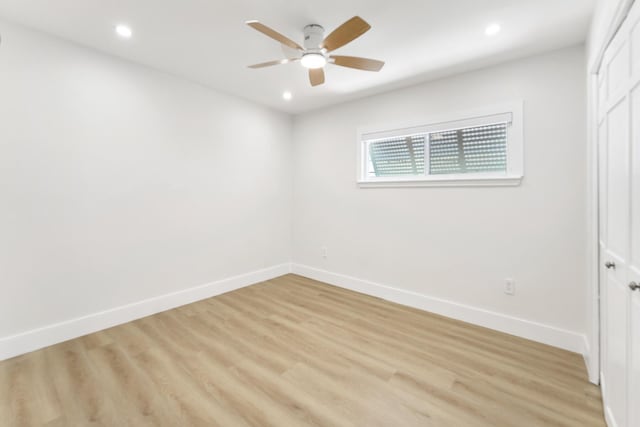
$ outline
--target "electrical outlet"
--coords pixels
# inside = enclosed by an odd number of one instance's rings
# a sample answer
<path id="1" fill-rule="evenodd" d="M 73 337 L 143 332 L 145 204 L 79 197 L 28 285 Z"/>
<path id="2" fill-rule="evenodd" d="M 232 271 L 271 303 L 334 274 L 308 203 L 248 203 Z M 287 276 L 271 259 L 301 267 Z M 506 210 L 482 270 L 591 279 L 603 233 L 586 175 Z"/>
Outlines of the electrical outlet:
<path id="1" fill-rule="evenodd" d="M 321 255 L 325 260 L 328 256 L 327 248 L 326 246 L 322 246 L 321 249 Z"/>
<path id="2" fill-rule="evenodd" d="M 505 279 L 504 289 L 504 293 L 511 296 L 515 295 L 515 280 L 511 279 Z"/>

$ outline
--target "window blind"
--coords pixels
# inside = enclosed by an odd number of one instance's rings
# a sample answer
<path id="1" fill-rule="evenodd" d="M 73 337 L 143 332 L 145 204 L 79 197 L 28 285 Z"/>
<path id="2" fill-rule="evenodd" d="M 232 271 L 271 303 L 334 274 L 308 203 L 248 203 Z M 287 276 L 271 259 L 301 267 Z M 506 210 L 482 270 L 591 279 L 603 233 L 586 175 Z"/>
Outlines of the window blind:
<path id="1" fill-rule="evenodd" d="M 494 124 L 439 132 L 429 134 L 429 174 L 449 174 L 495 172 L 506 172 L 507 166 L 507 122 Z"/>
<path id="2" fill-rule="evenodd" d="M 381 139 L 374 141 L 368 143 L 370 166 L 369 175 L 378 177 L 393 176 L 425 175 L 425 146 L 426 134 Z"/>

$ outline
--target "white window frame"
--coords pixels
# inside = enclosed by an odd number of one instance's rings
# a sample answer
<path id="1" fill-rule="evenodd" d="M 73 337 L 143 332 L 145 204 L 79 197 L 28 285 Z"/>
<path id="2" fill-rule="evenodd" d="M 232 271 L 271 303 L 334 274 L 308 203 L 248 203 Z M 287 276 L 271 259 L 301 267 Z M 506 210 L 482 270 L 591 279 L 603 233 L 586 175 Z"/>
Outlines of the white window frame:
<path id="1" fill-rule="evenodd" d="M 524 147 L 523 104 L 522 100 L 509 103 L 436 117 L 429 118 L 418 123 L 398 124 L 385 126 L 365 127 L 359 128 L 357 132 L 357 182 L 360 188 L 397 187 L 454 186 L 516 186 L 520 184 L 524 174 Z M 425 175 L 404 177 L 367 177 L 367 167 L 368 157 L 366 145 L 367 141 L 378 139 L 390 138 L 414 134 L 435 132 L 493 124 L 499 122 L 510 122 L 507 128 L 507 173 L 468 173 L 428 175 L 428 158 L 429 146 L 425 146 Z"/>

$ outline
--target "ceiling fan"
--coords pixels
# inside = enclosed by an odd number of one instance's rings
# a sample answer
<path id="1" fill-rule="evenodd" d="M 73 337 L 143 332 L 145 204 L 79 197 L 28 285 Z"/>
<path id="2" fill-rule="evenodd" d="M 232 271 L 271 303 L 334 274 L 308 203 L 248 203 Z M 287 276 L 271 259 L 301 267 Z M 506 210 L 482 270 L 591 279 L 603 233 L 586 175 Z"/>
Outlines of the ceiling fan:
<path id="1" fill-rule="evenodd" d="M 369 30 L 371 26 L 360 17 L 356 16 L 347 21 L 337 28 L 324 39 L 324 28 L 316 24 L 307 25 L 304 29 L 304 47 L 263 24 L 254 20 L 245 22 L 249 26 L 281 43 L 287 58 L 252 65 L 248 67 L 254 69 L 300 61 L 302 66 L 309 69 L 309 78 L 312 86 L 322 85 L 325 81 L 324 67 L 327 63 L 355 69 L 378 72 L 384 65 L 384 61 L 350 56 L 329 55 L 329 53 L 349 43 Z"/>

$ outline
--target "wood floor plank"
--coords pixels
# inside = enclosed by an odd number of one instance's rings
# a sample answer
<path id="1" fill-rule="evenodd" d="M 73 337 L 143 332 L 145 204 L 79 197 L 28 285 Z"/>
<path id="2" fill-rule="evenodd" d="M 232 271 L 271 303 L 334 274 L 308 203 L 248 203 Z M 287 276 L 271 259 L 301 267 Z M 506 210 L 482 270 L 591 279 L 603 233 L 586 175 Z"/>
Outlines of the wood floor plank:
<path id="1" fill-rule="evenodd" d="M 108 426 L 116 425 L 131 426 L 126 417 L 121 417 L 113 403 L 112 397 L 102 389 L 103 379 L 100 372 L 96 371 L 86 353 L 81 339 L 69 341 L 40 351 L 46 352 L 49 368 L 56 391 L 61 404 L 63 413 L 70 425 L 85 425 Z"/>
<path id="2" fill-rule="evenodd" d="M 374 298 L 294 275 L 288 275 L 82 337 L 0 363 L 0 423 L 3 427 L 120 426 L 193 426 L 248 427 L 288 426 L 341 427 L 549 426 L 604 427 L 600 390 L 589 383 L 581 355 Z"/>

